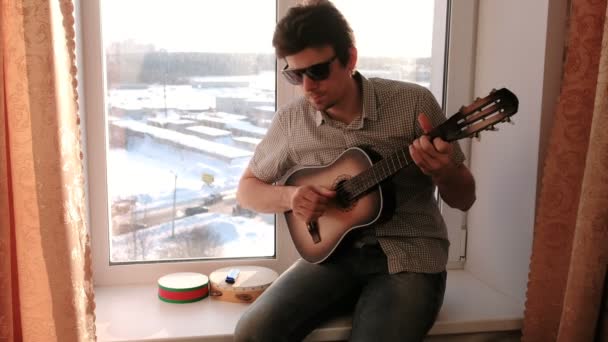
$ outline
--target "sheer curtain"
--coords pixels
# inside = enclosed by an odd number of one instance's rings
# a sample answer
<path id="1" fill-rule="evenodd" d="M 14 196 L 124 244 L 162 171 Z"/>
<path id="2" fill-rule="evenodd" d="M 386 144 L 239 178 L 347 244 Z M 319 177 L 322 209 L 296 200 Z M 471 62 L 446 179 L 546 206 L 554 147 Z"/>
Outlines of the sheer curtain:
<path id="1" fill-rule="evenodd" d="M 85 200 L 77 102 L 73 5 L 71 0 L 1 0 L 0 7 L 0 341 L 95 341 L 93 289 L 88 238 L 85 220 Z"/>
<path id="2" fill-rule="evenodd" d="M 543 170 L 541 191 L 537 209 L 523 330 L 523 341 L 578 341 L 608 341 L 608 332 L 606 324 L 606 288 L 608 253 L 608 39 L 607 0 L 571 0 L 567 52 L 562 87 Z"/>

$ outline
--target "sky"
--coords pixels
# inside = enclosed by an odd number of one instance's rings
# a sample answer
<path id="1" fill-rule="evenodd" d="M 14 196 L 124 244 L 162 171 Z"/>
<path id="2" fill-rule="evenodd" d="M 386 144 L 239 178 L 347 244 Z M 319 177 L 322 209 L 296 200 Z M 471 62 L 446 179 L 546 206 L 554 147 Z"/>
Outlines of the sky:
<path id="1" fill-rule="evenodd" d="M 271 42 L 276 18 L 276 0 L 101 0 L 103 11 L 103 30 L 106 43 L 130 39 L 143 43 L 152 43 L 160 48 L 176 52 L 204 51 L 209 52 L 240 52 L 273 53 Z M 421 57 L 428 57 L 431 53 L 434 1 L 428 0 L 334 0 L 335 5 L 342 11 L 354 30 L 360 56 Z"/>

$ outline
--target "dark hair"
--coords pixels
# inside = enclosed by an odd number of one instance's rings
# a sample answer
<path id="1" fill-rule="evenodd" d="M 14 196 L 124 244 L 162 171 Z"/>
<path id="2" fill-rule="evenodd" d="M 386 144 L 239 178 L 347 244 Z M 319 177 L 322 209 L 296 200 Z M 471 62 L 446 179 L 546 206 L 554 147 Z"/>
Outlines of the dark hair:
<path id="1" fill-rule="evenodd" d="M 331 45 L 343 66 L 347 64 L 349 57 L 349 49 L 355 45 L 354 34 L 348 22 L 337 8 L 330 2 L 326 0 L 315 0 L 306 2 L 289 9 L 286 15 L 277 23 L 273 38 L 273 44 L 277 58 L 281 58 L 295 54 L 309 47 L 316 48 Z"/>

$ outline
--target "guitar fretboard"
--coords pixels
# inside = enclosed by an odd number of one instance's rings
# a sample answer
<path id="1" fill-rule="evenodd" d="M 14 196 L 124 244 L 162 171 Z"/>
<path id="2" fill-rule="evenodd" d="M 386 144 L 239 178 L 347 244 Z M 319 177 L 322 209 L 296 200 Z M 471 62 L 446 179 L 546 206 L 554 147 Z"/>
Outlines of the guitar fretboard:
<path id="1" fill-rule="evenodd" d="M 347 202 L 351 202 L 360 196 L 376 186 L 389 177 L 401 169 L 406 167 L 413 163 L 407 148 L 406 149 L 399 151 L 392 155 L 377 162 L 369 168 L 341 184 L 341 188 L 345 193 L 346 198 L 343 199 Z"/>

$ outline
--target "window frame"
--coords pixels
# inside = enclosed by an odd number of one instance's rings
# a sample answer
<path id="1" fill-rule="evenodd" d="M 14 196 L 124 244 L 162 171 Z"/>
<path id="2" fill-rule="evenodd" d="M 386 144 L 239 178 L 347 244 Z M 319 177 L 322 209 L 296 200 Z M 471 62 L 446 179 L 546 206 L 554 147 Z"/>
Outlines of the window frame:
<path id="1" fill-rule="evenodd" d="M 475 96 L 474 91 L 474 82 L 476 46 L 478 0 L 461 1 L 443 0 L 435 0 L 446 2 L 448 16 L 447 25 L 447 32 L 444 76 L 444 90 L 442 98 L 438 98 L 447 117 L 457 112 L 462 106 L 470 103 Z M 466 260 L 467 238 L 468 229 L 467 222 L 467 213 L 450 207 L 444 202 L 440 200 L 439 205 L 447 227 L 448 235 L 451 244 L 449 252 L 447 269 L 464 269 Z M 466 158 L 465 164 L 469 167 L 471 160 L 471 144 L 470 139 L 462 139 L 459 143 Z"/>
<path id="2" fill-rule="evenodd" d="M 284 221 L 281 215 L 276 216 L 275 234 L 276 257 L 260 258 L 181 261 L 167 261 L 110 265 L 109 244 L 109 221 L 110 215 L 107 196 L 106 149 L 108 136 L 105 112 L 105 58 L 101 37 L 101 0 L 74 0 L 77 14 L 77 58 L 79 66 L 79 100 L 82 121 L 84 161 L 88 210 L 88 225 L 91 236 L 93 273 L 95 286 L 103 286 L 148 283 L 154 282 L 164 274 L 176 272 L 197 272 L 209 275 L 213 270 L 236 264 L 265 266 L 281 272 L 288 268 L 299 256 L 293 245 Z M 441 8 L 447 8 L 449 35 L 445 40 L 434 31 L 433 53 L 441 51 L 433 61 L 433 65 L 443 68 L 444 80 L 441 86 L 441 98 L 437 98 L 449 115 L 472 98 L 474 42 L 473 30 L 475 23 L 469 22 L 476 10 L 476 0 L 456 3 L 449 0 L 435 0 L 436 7 L 435 16 L 441 15 Z M 464 251 L 462 230 L 465 220 L 465 214 L 440 203 L 452 242 L 448 268 L 463 268 L 463 261 L 459 257 Z M 277 62 L 276 99 L 277 108 L 297 97 L 300 92 L 280 76 L 281 62 Z M 294 6 L 298 0 L 277 0 L 277 16 L 282 17 L 290 6 Z M 461 142 L 463 149 L 468 157 L 468 143 Z M 444 40 L 447 44 L 449 53 L 444 62 L 445 49 Z M 450 87 L 445 84 L 460 84 L 466 86 Z M 438 88 L 432 88 L 433 93 L 437 95 Z"/>

